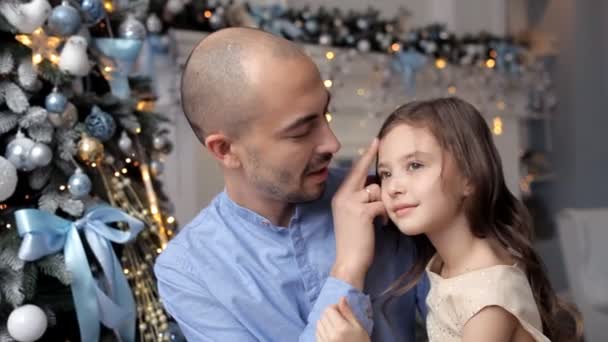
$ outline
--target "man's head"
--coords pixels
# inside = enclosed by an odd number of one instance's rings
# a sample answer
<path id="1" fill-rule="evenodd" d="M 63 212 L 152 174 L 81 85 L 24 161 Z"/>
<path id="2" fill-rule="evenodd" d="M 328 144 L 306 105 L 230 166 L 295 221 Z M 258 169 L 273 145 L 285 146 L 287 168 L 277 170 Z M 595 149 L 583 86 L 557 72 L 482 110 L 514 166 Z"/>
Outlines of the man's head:
<path id="1" fill-rule="evenodd" d="M 196 135 L 220 163 L 224 172 L 227 188 L 233 187 L 232 191 L 247 192 L 279 201 L 294 202 L 308 201 L 318 198 L 323 192 L 329 162 L 332 156 L 341 147 L 324 118 L 330 97 L 313 62 L 293 43 L 258 30 L 239 28 L 232 28 L 219 31 L 205 38 L 192 52 L 186 64 L 182 81 L 182 100 L 184 111 Z"/>

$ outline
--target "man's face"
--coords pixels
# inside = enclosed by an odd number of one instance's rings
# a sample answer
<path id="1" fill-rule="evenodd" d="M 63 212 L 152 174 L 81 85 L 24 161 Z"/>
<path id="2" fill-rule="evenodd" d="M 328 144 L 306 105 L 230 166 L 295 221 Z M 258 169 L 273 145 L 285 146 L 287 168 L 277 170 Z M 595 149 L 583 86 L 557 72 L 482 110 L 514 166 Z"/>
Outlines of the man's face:
<path id="1" fill-rule="evenodd" d="M 329 164 L 334 153 L 339 150 L 340 145 L 330 128 L 325 116 L 329 102 L 330 96 L 323 84 L 318 71 L 312 62 L 303 58 L 298 60 L 276 61 L 268 61 L 268 64 L 253 71 L 252 84 L 257 97 L 255 102 L 257 107 L 252 109 L 258 114 L 248 129 L 241 136 L 236 143 L 238 152 L 247 181 L 254 186 L 255 190 L 274 199 L 294 203 L 314 200 L 322 195 L 327 177 Z"/>

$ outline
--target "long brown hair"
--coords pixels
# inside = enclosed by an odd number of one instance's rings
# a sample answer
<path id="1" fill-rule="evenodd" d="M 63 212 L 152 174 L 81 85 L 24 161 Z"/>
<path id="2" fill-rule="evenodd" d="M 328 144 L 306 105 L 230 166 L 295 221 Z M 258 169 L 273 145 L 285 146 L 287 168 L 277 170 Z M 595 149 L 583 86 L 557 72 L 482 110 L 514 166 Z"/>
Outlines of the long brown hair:
<path id="1" fill-rule="evenodd" d="M 544 334 L 554 342 L 579 340 L 582 333 L 582 326 L 580 316 L 573 306 L 561 301 L 554 291 L 546 275 L 546 271 L 541 259 L 532 246 L 533 231 L 527 209 L 508 189 L 505 183 L 500 157 L 494 144 L 490 130 L 484 119 L 474 106 L 457 97 L 452 97 L 421 101 L 410 102 L 396 109 L 385 121 L 378 135 L 379 140 L 383 138 L 395 127 L 402 124 L 429 129 L 439 143 L 442 149 L 452 155 L 463 177 L 472 183 L 474 192 L 465 202 L 465 210 L 473 235 L 479 238 L 490 238 L 498 241 L 505 250 L 509 251 L 518 264 L 524 268 L 542 319 Z M 413 288 L 423 275 L 426 266 L 436 251 L 425 234 L 412 237 L 416 246 L 416 259 L 411 269 L 397 280 L 386 292 L 392 296 L 399 296 Z"/>

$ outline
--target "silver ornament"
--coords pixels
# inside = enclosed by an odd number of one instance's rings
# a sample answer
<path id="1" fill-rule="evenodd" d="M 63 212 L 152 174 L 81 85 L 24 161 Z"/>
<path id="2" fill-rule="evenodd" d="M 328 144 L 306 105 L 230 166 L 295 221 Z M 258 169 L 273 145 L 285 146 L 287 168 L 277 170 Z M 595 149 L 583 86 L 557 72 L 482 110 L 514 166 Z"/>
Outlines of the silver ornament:
<path id="1" fill-rule="evenodd" d="M 66 108 L 68 102 L 67 97 L 63 94 L 59 92 L 57 88 L 54 88 L 52 92 L 48 94 L 45 100 L 45 106 L 46 110 L 50 112 L 59 113 L 63 112 Z"/>
<path id="2" fill-rule="evenodd" d="M 30 161 L 29 157 L 29 153 L 35 143 L 34 141 L 26 137 L 20 132 L 18 132 L 16 138 L 9 143 L 6 149 L 5 157 L 19 170 L 24 171 L 29 171 L 33 170 L 36 166 Z"/>
<path id="3" fill-rule="evenodd" d="M 29 161 L 38 167 L 47 166 L 51 161 L 53 157 L 53 153 L 50 147 L 45 144 L 41 143 L 35 143 L 33 147 L 30 149 L 29 156 Z"/>
<path id="4" fill-rule="evenodd" d="M 48 26 L 52 35 L 67 37 L 74 34 L 79 30 L 81 23 L 81 19 L 80 14 L 77 9 L 71 6 L 68 1 L 63 1 L 61 5 L 54 7 L 47 21 Z"/>
<path id="5" fill-rule="evenodd" d="M 146 29 L 144 25 L 139 21 L 135 18 L 133 14 L 129 14 L 125 20 L 120 24 L 119 29 L 119 36 L 122 38 L 143 40 L 146 36 Z"/>
<path id="6" fill-rule="evenodd" d="M 162 161 L 158 160 L 152 160 L 150 163 L 150 169 L 153 176 L 157 177 L 161 175 L 163 173 L 164 169 L 164 164 Z"/>
<path id="7" fill-rule="evenodd" d="M 69 178 L 68 183 L 68 188 L 73 197 L 78 198 L 84 197 L 91 191 L 92 185 L 91 181 L 87 175 L 80 169 L 77 169 L 73 175 Z"/>
<path id="8" fill-rule="evenodd" d="M 17 171 L 14 165 L 8 160 L 0 156 L 0 201 L 3 201 L 11 197 L 15 190 L 17 185 L 18 180 Z"/>
<path id="9" fill-rule="evenodd" d="M 357 49 L 361 52 L 367 52 L 370 50 L 371 46 L 370 42 L 366 39 L 361 39 L 357 44 Z"/>
<path id="10" fill-rule="evenodd" d="M 154 13 L 147 18 L 146 23 L 146 27 L 149 33 L 157 33 L 161 32 L 162 28 L 162 23 L 159 17 Z"/>
<path id="11" fill-rule="evenodd" d="M 129 137 L 127 133 L 123 131 L 118 142 L 118 145 L 121 151 L 126 154 L 130 154 L 132 151 L 132 141 Z"/>
<path id="12" fill-rule="evenodd" d="M 319 44 L 323 45 L 328 46 L 332 44 L 332 37 L 328 34 L 323 33 L 319 38 Z"/>
<path id="13" fill-rule="evenodd" d="M 153 137 L 153 142 L 152 142 L 154 149 L 158 150 L 162 150 L 167 146 L 168 142 L 168 140 L 166 136 L 164 135 L 161 135 Z"/>

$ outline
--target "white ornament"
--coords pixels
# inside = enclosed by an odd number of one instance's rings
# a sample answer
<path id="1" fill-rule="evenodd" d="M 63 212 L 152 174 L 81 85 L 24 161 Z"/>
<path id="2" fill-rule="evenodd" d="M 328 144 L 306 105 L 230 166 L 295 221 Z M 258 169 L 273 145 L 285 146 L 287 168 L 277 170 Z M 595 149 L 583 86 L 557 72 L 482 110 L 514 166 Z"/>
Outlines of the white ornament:
<path id="1" fill-rule="evenodd" d="M 11 3 L 10 1 L 0 1 L 0 12 L 12 26 L 13 26 L 20 32 L 30 34 L 44 24 L 51 11 L 51 6 L 47 0 L 32 0 L 31 2 L 20 4 Z"/>
<path id="2" fill-rule="evenodd" d="M 0 156 L 0 201 L 3 201 L 11 197 L 15 190 L 18 182 L 18 178 L 17 171 L 14 165 L 6 159 Z"/>
<path id="3" fill-rule="evenodd" d="M 76 35 L 72 35 L 67 41 L 60 55 L 59 68 L 64 71 L 76 76 L 86 76 L 90 70 L 90 65 L 87 54 L 87 42 L 86 38 Z"/>
<path id="4" fill-rule="evenodd" d="M 20 342 L 29 342 L 38 340 L 43 335 L 47 328 L 47 318 L 43 310 L 37 306 L 30 304 L 26 304 L 12 311 L 8 318 L 7 327 L 9 335 L 14 339 Z"/>

